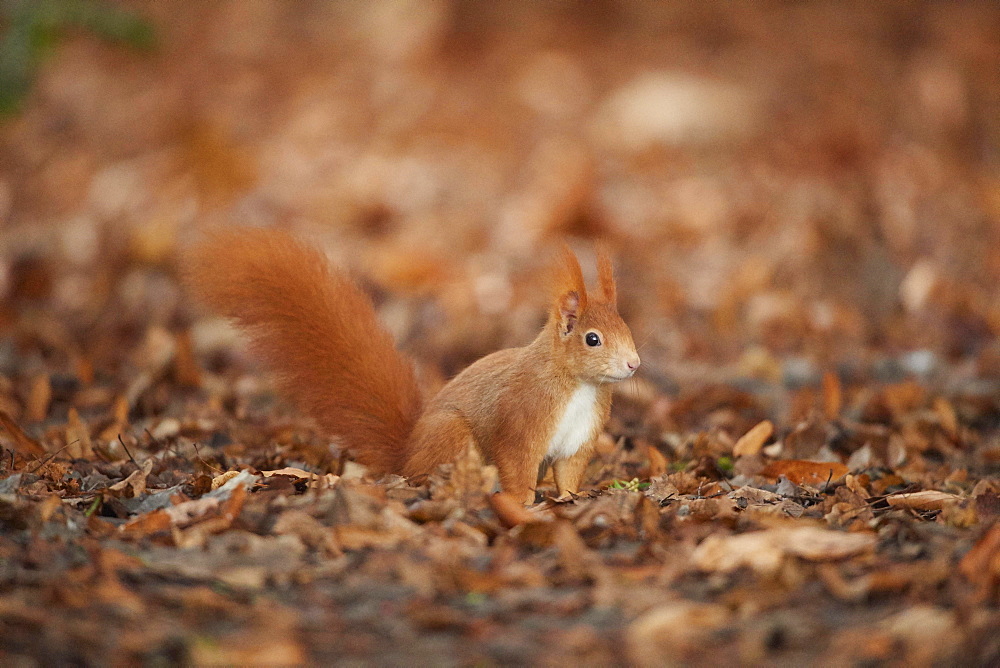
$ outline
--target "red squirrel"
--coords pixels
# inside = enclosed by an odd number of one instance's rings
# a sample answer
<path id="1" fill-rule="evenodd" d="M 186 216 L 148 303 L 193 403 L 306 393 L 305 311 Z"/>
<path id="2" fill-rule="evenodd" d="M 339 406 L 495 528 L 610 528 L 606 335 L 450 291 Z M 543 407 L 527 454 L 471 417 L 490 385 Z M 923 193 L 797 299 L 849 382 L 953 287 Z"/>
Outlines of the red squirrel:
<path id="1" fill-rule="evenodd" d="M 481 358 L 453 378 L 430 401 L 422 401 L 411 361 L 396 349 L 391 336 L 380 323 L 370 300 L 345 273 L 332 267 L 320 251 L 277 229 L 243 229 L 216 232 L 186 255 L 185 281 L 196 295 L 248 334 L 253 348 L 275 374 L 279 389 L 374 472 L 412 476 L 429 473 L 441 464 L 453 461 L 471 444 L 497 468 L 503 491 L 530 505 L 543 464 L 551 464 L 559 495 L 577 492 L 611 408 L 612 383 L 632 377 L 640 362 L 630 331 L 616 310 L 616 288 L 610 259 L 602 251 L 598 257 L 599 290 L 588 295 L 579 262 L 567 247 L 563 251 L 548 319 L 538 336 L 524 347 L 501 350 Z"/>

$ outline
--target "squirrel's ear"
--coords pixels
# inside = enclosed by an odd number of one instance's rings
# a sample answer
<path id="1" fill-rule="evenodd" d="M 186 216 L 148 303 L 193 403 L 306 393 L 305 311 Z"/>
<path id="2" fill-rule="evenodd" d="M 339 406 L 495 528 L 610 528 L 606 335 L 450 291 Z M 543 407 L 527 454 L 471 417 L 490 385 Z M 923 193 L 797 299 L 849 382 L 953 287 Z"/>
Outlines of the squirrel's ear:
<path id="1" fill-rule="evenodd" d="M 574 330 L 580 311 L 580 301 L 579 294 L 575 291 L 569 291 L 560 296 L 557 306 L 557 316 L 559 324 L 559 331 L 561 336 L 567 336 Z"/>
<path id="2" fill-rule="evenodd" d="M 573 330 L 578 319 L 587 310 L 587 294 L 582 272 L 578 260 L 567 245 L 563 244 L 561 251 L 561 261 L 557 266 L 553 276 L 552 294 L 556 296 L 553 315 L 558 322 L 560 333 L 564 336 Z"/>
<path id="3" fill-rule="evenodd" d="M 616 304 L 617 296 L 616 287 L 611 260 L 606 248 L 599 247 L 597 257 L 597 264 L 600 293 L 603 301 L 612 305 Z"/>
<path id="4" fill-rule="evenodd" d="M 566 244 L 563 244 L 561 250 L 561 262 L 556 273 L 556 278 L 553 290 L 560 300 L 568 292 L 576 292 L 579 305 L 579 312 L 584 312 L 587 307 L 587 293 L 582 271 L 579 263 L 576 257 Z"/>

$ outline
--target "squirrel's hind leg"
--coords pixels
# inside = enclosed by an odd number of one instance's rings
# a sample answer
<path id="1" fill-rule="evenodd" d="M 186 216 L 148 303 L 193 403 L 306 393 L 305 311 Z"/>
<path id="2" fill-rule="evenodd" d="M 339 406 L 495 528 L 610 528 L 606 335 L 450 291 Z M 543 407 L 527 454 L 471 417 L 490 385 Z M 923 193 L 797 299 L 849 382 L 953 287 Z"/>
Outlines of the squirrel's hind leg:
<path id="1" fill-rule="evenodd" d="M 431 473 L 441 464 L 453 462 L 470 446 L 476 447 L 475 440 L 465 420 L 460 413 L 450 410 L 436 410 L 424 414 L 418 421 L 410 437 L 408 450 L 410 454 L 403 467 L 403 476 L 413 476 Z"/>

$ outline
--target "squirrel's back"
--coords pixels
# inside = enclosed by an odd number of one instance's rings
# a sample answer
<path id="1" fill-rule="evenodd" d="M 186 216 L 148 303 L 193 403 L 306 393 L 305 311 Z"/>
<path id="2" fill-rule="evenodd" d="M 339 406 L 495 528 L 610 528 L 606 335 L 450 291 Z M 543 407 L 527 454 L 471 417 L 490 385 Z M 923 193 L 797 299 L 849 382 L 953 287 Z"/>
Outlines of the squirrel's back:
<path id="1" fill-rule="evenodd" d="M 255 350 L 275 374 L 281 391 L 354 452 L 358 460 L 378 472 L 399 472 L 406 457 L 406 443 L 421 410 L 420 394 L 411 362 L 396 350 L 393 340 L 379 321 L 369 298 L 343 273 L 333 268 L 319 251 L 276 229 L 241 229 L 215 232 L 188 253 L 185 264 L 186 281 L 195 294 L 219 313 L 233 320 L 249 337 Z"/>

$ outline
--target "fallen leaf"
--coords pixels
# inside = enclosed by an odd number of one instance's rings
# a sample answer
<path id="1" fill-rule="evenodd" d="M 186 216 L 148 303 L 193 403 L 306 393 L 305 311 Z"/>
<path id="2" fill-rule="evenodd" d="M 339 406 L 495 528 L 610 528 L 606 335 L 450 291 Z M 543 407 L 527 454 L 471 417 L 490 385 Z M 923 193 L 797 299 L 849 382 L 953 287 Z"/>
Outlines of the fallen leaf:
<path id="1" fill-rule="evenodd" d="M 86 458 L 93 455 L 93 447 L 89 432 L 89 428 L 80 418 L 77 409 L 71 406 L 68 411 L 67 418 L 67 424 L 65 432 L 65 437 L 67 445 L 67 454 L 73 458 Z"/>
<path id="2" fill-rule="evenodd" d="M 214 477 L 211 483 L 211 488 L 213 491 L 218 489 L 236 477 L 240 475 L 241 471 L 231 470 Z"/>
<path id="3" fill-rule="evenodd" d="M 667 498 L 679 496 L 681 493 L 677 486 L 670 480 L 668 475 L 666 474 L 650 479 L 650 485 L 645 492 L 645 494 L 656 501 L 661 502 Z"/>
<path id="4" fill-rule="evenodd" d="M 711 642 L 711 634 L 727 624 L 732 614 L 727 607 L 717 604 L 682 601 L 674 601 L 652 609 L 635 620 L 626 630 L 626 645 L 630 661 L 639 666 L 680 665 L 690 660 L 696 652 Z"/>
<path id="5" fill-rule="evenodd" d="M 146 479 L 152 469 L 153 464 L 153 460 L 149 459 L 144 462 L 143 466 L 135 471 L 123 480 L 109 487 L 108 491 L 114 493 L 115 496 L 121 496 L 127 498 L 135 498 L 144 494 L 146 490 Z"/>
<path id="6" fill-rule="evenodd" d="M 941 510 L 947 506 L 955 504 L 962 500 L 961 496 L 935 490 L 927 490 L 918 492 L 893 494 L 885 498 L 891 507 L 902 508 L 907 508 L 920 511 Z"/>
<path id="7" fill-rule="evenodd" d="M 172 524 L 171 516 L 164 510 L 157 510 L 137 517 L 120 527 L 119 530 L 122 534 L 132 537 L 141 538 L 156 533 L 169 530 Z"/>
<path id="8" fill-rule="evenodd" d="M 823 402 L 824 416 L 827 420 L 832 421 L 836 420 L 840 415 L 842 407 L 842 392 L 840 380 L 835 373 L 828 372 L 823 375 Z"/>
<path id="9" fill-rule="evenodd" d="M 925 604 L 919 604 L 905 609 L 882 621 L 879 626 L 902 642 L 904 652 L 900 659 L 907 665 L 933 665 L 939 662 L 950 663 L 948 654 L 954 646 L 949 640 L 958 631 L 955 611 Z"/>
<path id="10" fill-rule="evenodd" d="M 949 436 L 954 439 L 958 437 L 959 433 L 959 427 L 958 418 L 954 406 L 946 399 L 942 397 L 937 397 L 933 403 L 933 408 L 937 416 L 941 426 Z"/>
<path id="11" fill-rule="evenodd" d="M 848 466 L 835 462 L 817 462 L 802 460 L 781 460 L 770 463 L 759 473 L 768 478 L 776 479 L 783 476 L 796 485 L 809 485 L 815 487 L 831 482 L 837 481 L 849 472 Z"/>
<path id="12" fill-rule="evenodd" d="M 654 478 L 664 474 L 668 469 L 668 463 L 666 457 L 652 444 L 646 446 L 646 452 L 649 463 L 649 470 L 648 477 Z"/>
<path id="13" fill-rule="evenodd" d="M 39 374 L 32 379 L 25 406 L 28 421 L 33 422 L 40 422 L 46 419 L 52 398 L 52 389 L 50 379 L 48 374 Z"/>
<path id="14" fill-rule="evenodd" d="M 746 567 L 763 574 L 772 575 L 778 571 L 786 556 L 795 556 L 811 561 L 829 561 L 841 559 L 868 551 L 873 548 L 876 540 L 873 535 L 830 530 L 811 526 L 793 527 L 780 527 L 730 536 L 711 535 L 699 544 L 692 555 L 692 562 L 697 569 L 705 571 L 730 572 L 742 567 Z"/>
<path id="15" fill-rule="evenodd" d="M 366 523 L 338 525 L 335 529 L 340 546 L 346 549 L 363 549 L 369 547 L 392 547 L 419 535 L 421 531 L 420 526 L 402 515 L 387 507 L 380 506 L 372 498 L 373 506 L 370 516 L 358 518 Z M 333 491 L 343 491 L 339 487 Z"/>
<path id="16" fill-rule="evenodd" d="M 169 507 L 164 510 L 173 525 L 181 527 L 186 526 L 198 520 L 199 517 L 203 516 L 222 505 L 222 500 L 218 497 L 213 497 L 206 495 L 198 499 L 187 501 Z"/>
<path id="17" fill-rule="evenodd" d="M 45 454 L 46 450 L 39 442 L 29 437 L 6 412 L 0 410 L 0 423 L 7 431 L 13 439 L 13 450 L 22 454 L 41 456 Z"/>
<path id="18" fill-rule="evenodd" d="M 782 501 L 783 497 L 777 493 L 762 489 L 747 486 L 743 486 L 727 494 L 728 498 L 735 500 L 743 499 L 752 504 L 774 503 L 778 503 Z"/>
<path id="19" fill-rule="evenodd" d="M 335 531 L 331 528 L 320 523 L 316 518 L 304 511 L 293 509 L 282 513 L 273 526 L 272 532 L 277 535 L 289 534 L 296 536 L 308 547 L 316 550 L 326 556 L 338 556 L 342 553 L 337 543 Z"/>
<path id="20" fill-rule="evenodd" d="M 733 455 L 737 457 L 755 455 L 761 450 L 768 438 L 773 434 L 774 428 L 771 420 L 763 420 L 739 438 L 733 448 Z"/>
<path id="21" fill-rule="evenodd" d="M 1000 571 L 1000 523 L 992 527 L 986 535 L 979 539 L 969 552 L 964 556 L 959 564 L 958 569 L 969 581 L 982 585 L 991 582 Z"/>
<path id="22" fill-rule="evenodd" d="M 260 472 L 265 478 L 275 476 L 287 476 L 308 481 L 308 487 L 333 487 L 341 477 L 333 474 L 320 475 L 294 467 L 286 467 L 281 469 Z"/>

